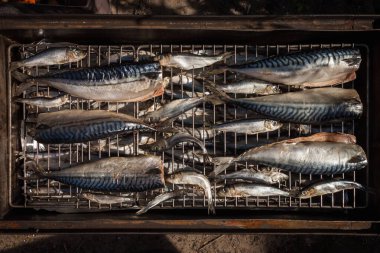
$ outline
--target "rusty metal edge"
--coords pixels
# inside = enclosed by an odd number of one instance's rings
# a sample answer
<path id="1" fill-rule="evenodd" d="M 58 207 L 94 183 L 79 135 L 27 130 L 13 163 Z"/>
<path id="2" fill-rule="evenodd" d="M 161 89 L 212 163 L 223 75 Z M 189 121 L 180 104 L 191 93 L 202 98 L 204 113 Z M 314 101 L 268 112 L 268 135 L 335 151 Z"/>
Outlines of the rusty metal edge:
<path id="1" fill-rule="evenodd" d="M 254 16 L 139 16 L 117 15 L 91 15 L 87 14 L 79 15 L 62 15 L 60 16 L 48 14 L 46 15 L 20 15 L 16 16 L 8 15 L 3 15 L 0 19 L 0 30 L 21 29 L 168 29 L 185 30 L 189 29 L 210 30 L 224 30 L 257 31 L 294 30 L 317 31 L 364 31 L 375 30 L 374 26 L 374 22 L 380 19 L 380 15 L 310 15 L 262 16 L 258 15 Z"/>
<path id="2" fill-rule="evenodd" d="M 0 231 L 21 231 L 25 230 L 32 231 L 62 231 L 66 230 L 75 231 L 111 231 L 115 230 L 128 231 L 185 231 L 189 232 L 206 230 L 210 231 L 225 230 L 240 230 L 244 231 L 251 230 L 259 230 L 263 231 L 270 230 L 276 231 L 289 230 L 306 230 L 310 231 L 327 230 L 334 230 L 343 232 L 367 230 L 370 231 L 373 227 L 374 221 L 339 221 L 317 220 L 300 220 L 278 219 L 205 219 L 183 220 L 179 219 L 173 220 L 159 220 L 147 219 L 143 220 L 103 219 L 94 219 L 90 220 L 70 220 L 66 221 L 58 220 L 51 221 L 41 220 L 4 220 L 0 221 Z"/>

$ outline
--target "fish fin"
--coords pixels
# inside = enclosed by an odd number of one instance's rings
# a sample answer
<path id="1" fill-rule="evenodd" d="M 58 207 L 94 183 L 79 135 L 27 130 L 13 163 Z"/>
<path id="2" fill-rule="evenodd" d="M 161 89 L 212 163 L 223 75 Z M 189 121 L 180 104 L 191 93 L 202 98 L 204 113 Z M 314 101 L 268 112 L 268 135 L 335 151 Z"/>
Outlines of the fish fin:
<path id="1" fill-rule="evenodd" d="M 10 71 L 13 71 L 17 69 L 22 66 L 22 61 L 18 61 L 14 62 L 11 62 L 10 65 Z"/>
<path id="2" fill-rule="evenodd" d="M 213 159 L 214 169 L 209 175 L 210 177 L 214 177 L 220 173 L 224 170 L 228 168 L 234 161 L 234 157 L 218 157 Z"/>

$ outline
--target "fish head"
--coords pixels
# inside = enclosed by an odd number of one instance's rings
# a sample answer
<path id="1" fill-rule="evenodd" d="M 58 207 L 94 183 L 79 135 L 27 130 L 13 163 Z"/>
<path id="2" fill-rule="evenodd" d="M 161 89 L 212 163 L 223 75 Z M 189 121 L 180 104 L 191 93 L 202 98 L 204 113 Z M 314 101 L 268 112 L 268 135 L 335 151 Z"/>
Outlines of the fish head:
<path id="1" fill-rule="evenodd" d="M 229 185 L 222 187 L 217 190 L 217 196 L 220 197 L 227 197 L 234 196 L 238 195 L 238 193 L 233 186 L 234 185 L 231 185 L 227 186 Z"/>
<path id="2" fill-rule="evenodd" d="M 182 173 L 178 172 L 180 173 L 176 172 L 178 173 L 173 173 L 166 176 L 165 178 L 165 182 L 172 184 L 179 184 L 182 180 L 183 176 Z"/>
<path id="3" fill-rule="evenodd" d="M 314 188 L 310 188 L 308 189 L 303 190 L 299 193 L 298 197 L 301 198 L 307 198 L 315 196 L 319 195 L 318 194 L 317 190 Z"/>
<path id="4" fill-rule="evenodd" d="M 87 56 L 87 52 L 84 51 L 79 49 L 74 48 L 70 48 L 67 52 L 67 55 L 70 61 L 77 61 L 82 59 L 86 57 Z"/>
<path id="5" fill-rule="evenodd" d="M 160 65 L 163 66 L 170 66 L 172 55 L 170 54 L 163 54 L 165 55 L 161 55 L 154 57 L 155 62 L 156 61 L 159 61 Z"/>
<path id="6" fill-rule="evenodd" d="M 361 115 L 363 111 L 363 105 L 360 100 L 360 98 L 353 98 L 352 100 L 348 102 L 348 111 L 349 111 L 355 114 L 356 115 Z"/>
<path id="7" fill-rule="evenodd" d="M 282 123 L 281 123 L 277 121 L 269 120 L 265 120 L 264 123 L 265 128 L 269 129 L 270 130 L 275 130 L 280 128 L 281 126 L 282 128 Z"/>
<path id="8" fill-rule="evenodd" d="M 277 183 L 287 180 L 289 179 L 288 175 L 280 172 L 272 172 L 271 174 L 271 178 L 272 182 Z"/>
<path id="9" fill-rule="evenodd" d="M 270 85 L 266 86 L 264 90 L 264 94 L 270 95 L 274 94 L 278 94 L 282 93 L 282 92 L 278 85 Z"/>

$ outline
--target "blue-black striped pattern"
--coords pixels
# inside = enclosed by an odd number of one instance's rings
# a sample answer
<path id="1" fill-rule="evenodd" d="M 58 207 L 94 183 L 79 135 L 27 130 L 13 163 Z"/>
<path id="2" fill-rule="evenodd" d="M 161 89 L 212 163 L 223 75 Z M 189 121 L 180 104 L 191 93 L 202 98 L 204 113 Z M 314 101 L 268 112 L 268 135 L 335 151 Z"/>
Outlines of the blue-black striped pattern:
<path id="1" fill-rule="evenodd" d="M 307 52 L 299 52 L 286 55 L 270 57 L 265 59 L 248 64 L 240 65 L 240 67 L 245 68 L 280 68 L 286 66 L 306 66 L 311 64 L 316 65 L 327 65 L 330 60 L 337 62 L 343 59 L 350 58 L 350 64 L 353 65 L 360 63 L 361 59 L 360 52 L 358 49 L 324 49 Z"/>
<path id="2" fill-rule="evenodd" d="M 98 176 L 88 177 L 79 177 L 59 176 L 49 175 L 48 177 L 55 180 L 65 184 L 74 186 L 86 189 L 102 191 L 131 192 L 139 192 L 156 189 L 164 187 L 163 181 L 160 174 L 155 175 L 153 174 L 143 175 L 137 175 L 133 174 L 135 175 L 124 176 L 117 179 L 108 176 L 96 177 Z"/>
<path id="3" fill-rule="evenodd" d="M 146 64 L 128 64 L 114 65 L 102 67 L 93 67 L 89 68 L 75 69 L 44 76 L 41 78 L 57 79 L 61 80 L 74 81 L 69 83 L 75 84 L 75 81 L 83 81 L 89 85 L 93 83 L 102 83 L 113 80 L 134 79 L 138 79 L 143 76 L 149 75 L 153 75 L 157 76 L 161 71 L 159 63 L 150 63 Z"/>
<path id="4" fill-rule="evenodd" d="M 38 141 L 42 143 L 52 144 L 69 143 L 73 143 L 90 141 L 112 136 L 124 132 L 128 132 L 136 130 L 144 131 L 149 129 L 144 126 L 145 125 L 134 123 L 127 123 L 121 120 L 115 120 L 113 121 L 107 121 L 87 123 L 83 122 L 78 122 L 78 124 L 72 125 L 61 125 L 50 127 L 45 125 L 41 125 L 36 128 L 36 133 L 34 138 Z"/>
<path id="5" fill-rule="evenodd" d="M 283 104 L 257 103 L 240 99 L 234 99 L 233 103 L 245 108 L 253 110 L 272 119 L 287 122 L 306 124 L 317 124 L 343 120 L 355 119 L 360 117 L 362 114 L 349 108 L 354 104 L 361 105 L 360 101 L 351 101 L 348 103 L 322 105 L 314 104 L 292 104 L 291 100 L 288 104 Z"/>

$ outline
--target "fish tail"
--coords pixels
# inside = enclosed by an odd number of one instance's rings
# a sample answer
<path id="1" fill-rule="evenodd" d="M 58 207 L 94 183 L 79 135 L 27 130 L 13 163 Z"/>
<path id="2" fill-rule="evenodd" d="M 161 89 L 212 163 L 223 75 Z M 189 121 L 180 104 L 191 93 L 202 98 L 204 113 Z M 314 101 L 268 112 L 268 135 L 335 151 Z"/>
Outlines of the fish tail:
<path id="1" fill-rule="evenodd" d="M 19 71 L 15 71 L 13 72 L 12 73 L 12 77 L 16 79 L 17 81 L 22 82 L 22 83 L 27 81 L 27 80 L 31 78 L 32 77 Z"/>
<path id="2" fill-rule="evenodd" d="M 205 80 L 205 88 L 210 91 L 214 95 L 210 95 L 206 97 L 206 101 L 208 101 L 214 104 L 215 105 L 219 105 L 221 104 L 230 102 L 232 99 L 231 97 L 227 95 L 224 91 L 221 90 L 216 87 L 215 83 L 211 82 L 212 81 Z"/>
<path id="3" fill-rule="evenodd" d="M 32 160 L 31 161 L 27 161 L 27 166 L 31 168 L 39 177 L 46 177 L 46 173 L 44 169 L 39 166 L 36 162 L 37 161 Z"/>
<path id="4" fill-rule="evenodd" d="M 22 64 L 22 61 L 18 61 L 14 62 L 11 62 L 10 65 L 10 71 L 13 71 L 17 69 L 22 66 L 23 62 Z"/>
<path id="5" fill-rule="evenodd" d="M 209 199 L 208 204 L 208 214 L 215 214 L 215 208 L 212 200 L 210 201 Z"/>
<path id="6" fill-rule="evenodd" d="M 224 170 L 228 168 L 235 160 L 234 158 L 224 157 L 218 157 L 220 158 L 215 158 L 213 159 L 214 169 L 209 175 L 209 177 L 215 177 L 219 174 Z"/>
<path id="7" fill-rule="evenodd" d="M 226 52 L 224 53 L 219 56 L 220 58 L 220 60 L 224 60 L 234 55 L 234 52 Z"/>

